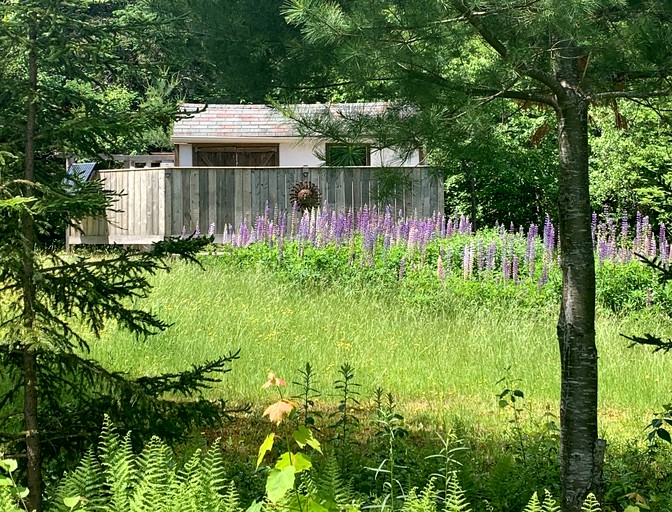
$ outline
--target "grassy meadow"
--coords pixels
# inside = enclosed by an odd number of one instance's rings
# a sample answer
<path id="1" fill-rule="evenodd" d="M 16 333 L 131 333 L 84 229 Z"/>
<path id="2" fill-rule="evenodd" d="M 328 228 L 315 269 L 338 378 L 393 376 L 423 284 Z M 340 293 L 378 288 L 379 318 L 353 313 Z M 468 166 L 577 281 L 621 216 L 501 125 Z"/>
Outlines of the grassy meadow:
<path id="1" fill-rule="evenodd" d="M 240 359 L 233 364 L 230 373 L 209 391 L 211 397 L 262 405 L 270 399 L 260 387 L 269 371 L 274 371 L 290 382 L 299 378 L 297 370 L 309 362 L 317 373 L 316 385 L 325 404 L 337 403 L 332 389 L 339 365 L 349 362 L 354 368 L 362 397 L 370 397 L 378 386 L 394 394 L 407 417 L 440 423 L 455 417 L 469 417 L 478 424 L 502 421 L 495 396 L 504 388 L 503 376 L 525 392 L 534 419 L 546 412 L 556 413 L 559 396 L 559 360 L 555 330 L 557 308 L 553 303 L 537 308 L 468 301 L 448 283 L 435 299 L 442 307 L 430 308 L 406 303 L 402 296 L 389 289 L 333 283 L 323 286 L 308 286 L 285 279 L 259 266 L 237 266 L 215 255 L 203 258 L 204 271 L 194 265 L 176 264 L 170 273 L 155 276 L 155 290 L 144 306 L 174 324 L 171 328 L 142 342 L 110 326 L 99 340 L 91 340 L 92 356 L 115 369 L 137 374 L 172 372 L 240 348 Z M 620 315 L 598 309 L 597 337 L 600 354 L 600 404 L 603 429 L 640 434 L 652 412 L 668 401 L 672 382 L 672 357 L 653 353 L 640 347 L 630 348 L 620 333 L 672 332 L 672 323 L 654 310 Z"/>

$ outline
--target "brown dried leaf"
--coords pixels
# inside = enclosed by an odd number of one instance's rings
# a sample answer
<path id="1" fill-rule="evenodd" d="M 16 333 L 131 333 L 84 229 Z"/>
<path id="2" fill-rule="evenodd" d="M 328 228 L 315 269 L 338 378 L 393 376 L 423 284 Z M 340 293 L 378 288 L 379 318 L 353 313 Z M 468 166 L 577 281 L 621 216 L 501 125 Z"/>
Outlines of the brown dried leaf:
<path id="1" fill-rule="evenodd" d="M 282 399 L 277 402 L 271 405 L 263 412 L 263 416 L 268 416 L 271 421 L 279 424 L 285 417 L 289 415 L 294 408 L 299 404 L 290 400 Z"/>

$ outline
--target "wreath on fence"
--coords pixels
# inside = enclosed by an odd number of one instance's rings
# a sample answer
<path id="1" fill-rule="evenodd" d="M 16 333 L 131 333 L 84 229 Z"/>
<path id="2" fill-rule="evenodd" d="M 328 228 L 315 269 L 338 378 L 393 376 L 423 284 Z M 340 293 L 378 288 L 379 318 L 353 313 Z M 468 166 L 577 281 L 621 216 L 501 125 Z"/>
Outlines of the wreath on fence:
<path id="1" fill-rule="evenodd" d="M 290 190 L 290 200 L 292 205 L 296 204 L 299 210 L 304 211 L 319 207 L 321 199 L 321 193 L 318 187 L 310 181 L 305 180 L 295 184 Z"/>

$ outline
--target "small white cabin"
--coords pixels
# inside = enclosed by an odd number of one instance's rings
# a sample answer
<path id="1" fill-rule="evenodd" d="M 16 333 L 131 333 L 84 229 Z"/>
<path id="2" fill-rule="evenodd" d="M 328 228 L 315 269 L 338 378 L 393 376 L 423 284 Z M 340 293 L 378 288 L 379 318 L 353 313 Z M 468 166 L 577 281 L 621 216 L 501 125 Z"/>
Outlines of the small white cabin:
<path id="1" fill-rule="evenodd" d="M 349 161 L 347 165 L 355 167 L 413 167 L 421 164 L 421 153 L 418 149 L 407 156 L 402 157 L 389 148 L 377 149 L 364 141 L 360 144 L 348 145 L 326 142 L 322 139 L 302 137 L 294 120 L 288 118 L 280 111 L 265 105 L 214 104 L 210 105 L 189 103 L 181 106 L 183 112 L 198 112 L 176 122 L 171 140 L 175 146 L 176 159 L 175 165 L 179 167 L 295 167 L 342 166 L 338 157 L 347 151 Z M 305 104 L 290 106 L 290 110 L 302 116 L 321 115 L 327 112 L 336 119 L 359 115 L 382 114 L 389 105 L 384 102 L 370 103 L 320 104 Z"/>

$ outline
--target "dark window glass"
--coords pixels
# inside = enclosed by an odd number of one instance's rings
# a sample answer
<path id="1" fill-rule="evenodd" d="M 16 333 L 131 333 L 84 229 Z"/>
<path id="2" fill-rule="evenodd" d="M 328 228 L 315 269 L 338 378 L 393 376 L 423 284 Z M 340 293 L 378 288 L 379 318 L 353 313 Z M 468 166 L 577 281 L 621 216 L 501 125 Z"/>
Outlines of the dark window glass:
<path id="1" fill-rule="evenodd" d="M 350 166 L 363 167 L 370 165 L 369 147 L 365 145 L 347 144 L 326 144 L 326 165 L 338 167 Z"/>

